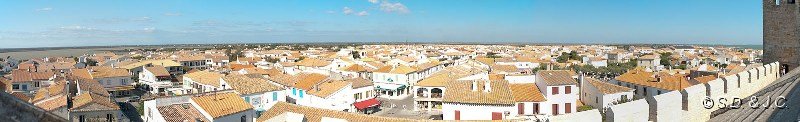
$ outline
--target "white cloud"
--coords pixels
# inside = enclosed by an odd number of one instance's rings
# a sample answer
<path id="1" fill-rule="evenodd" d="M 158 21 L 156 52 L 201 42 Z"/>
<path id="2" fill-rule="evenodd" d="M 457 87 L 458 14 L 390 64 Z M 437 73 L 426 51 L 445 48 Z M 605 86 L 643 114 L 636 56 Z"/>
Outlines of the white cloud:
<path id="1" fill-rule="evenodd" d="M 401 3 L 397 2 L 396 3 L 392 3 L 388 1 L 383 1 L 385 2 L 381 2 L 379 6 L 381 11 L 392 13 L 392 12 L 403 13 L 409 13 L 410 11 L 406 6 Z"/>
<path id="2" fill-rule="evenodd" d="M 351 8 L 347 7 L 345 7 L 343 8 L 343 12 L 345 15 L 349 15 L 353 13 L 354 12 Z"/>
<path id="3" fill-rule="evenodd" d="M 164 13 L 165 16 L 182 16 L 182 14 L 180 13 L 174 12 L 176 13 Z"/>
<path id="4" fill-rule="evenodd" d="M 157 29 L 156 28 L 152 27 L 145 27 L 147 28 L 143 28 L 144 32 L 153 32 Z"/>
<path id="5" fill-rule="evenodd" d="M 60 27 L 60 29 L 65 30 L 73 30 L 77 31 L 82 30 L 94 30 L 94 28 L 87 27 L 76 25 L 72 25 L 74 26 L 64 26 Z"/>
<path id="6" fill-rule="evenodd" d="M 366 16 L 370 14 L 366 11 L 362 11 L 357 14 L 359 16 Z"/>
<path id="7" fill-rule="evenodd" d="M 53 10 L 53 8 L 47 7 L 45 8 L 34 9 L 36 10 L 34 11 L 49 11 Z"/>
<path id="8" fill-rule="evenodd" d="M 367 0 L 371 3 L 376 4 L 380 2 L 379 0 Z"/>
<path id="9" fill-rule="evenodd" d="M 327 11 L 326 12 L 326 13 L 331 14 L 337 13 L 335 11 L 331 10 Z"/>

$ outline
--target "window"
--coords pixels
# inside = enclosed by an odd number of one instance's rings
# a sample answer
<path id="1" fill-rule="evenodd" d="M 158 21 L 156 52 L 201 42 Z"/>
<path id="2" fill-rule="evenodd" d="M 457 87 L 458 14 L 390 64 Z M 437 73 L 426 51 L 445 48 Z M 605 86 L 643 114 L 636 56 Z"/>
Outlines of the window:
<path id="1" fill-rule="evenodd" d="M 113 118 L 113 115 L 111 114 L 107 114 L 106 118 L 107 116 L 107 121 L 110 122 L 112 122 Z"/>
<path id="2" fill-rule="evenodd" d="M 40 87 L 40 82 L 34 82 L 34 87 Z"/>
<path id="3" fill-rule="evenodd" d="M 532 106 L 533 110 L 534 115 L 535 114 L 539 114 L 539 103 L 533 103 L 533 108 Z"/>
<path id="4" fill-rule="evenodd" d="M 524 113 L 524 109 L 525 111 L 524 107 L 524 103 L 518 103 L 518 113 L 519 115 L 523 115 Z"/>
<path id="5" fill-rule="evenodd" d="M 571 94 L 571 86 L 566 86 L 565 89 L 565 94 Z"/>
<path id="6" fill-rule="evenodd" d="M 297 95 L 297 91 L 296 88 L 292 88 L 292 93 L 293 95 Z"/>
<path id="7" fill-rule="evenodd" d="M 20 89 L 20 85 L 18 84 L 13 84 L 12 88 L 13 87 L 12 89 L 16 89 L 14 90 Z"/>
<path id="8" fill-rule="evenodd" d="M 241 116 L 240 120 L 242 121 L 240 122 L 247 122 L 246 115 L 242 115 L 244 116 Z"/>
<path id="9" fill-rule="evenodd" d="M 455 115 L 454 120 L 460 120 L 460 111 L 459 110 L 455 110 L 454 114 L 455 112 L 454 117 Z"/>
<path id="10" fill-rule="evenodd" d="M 565 113 L 571 113 L 571 107 L 572 107 L 571 103 L 566 103 L 565 106 Z"/>
<path id="11" fill-rule="evenodd" d="M 558 89 L 558 87 L 553 87 L 551 88 L 552 90 L 551 89 L 552 95 L 559 94 Z"/>
<path id="12" fill-rule="evenodd" d="M 85 116 L 84 115 L 80 115 L 79 118 L 79 122 L 85 122 Z"/>
<path id="13" fill-rule="evenodd" d="M 795 0 L 787 0 L 787 3 L 790 4 L 795 4 Z"/>
<path id="14" fill-rule="evenodd" d="M 278 96 L 277 92 L 273 92 L 273 96 L 272 99 L 273 101 L 277 101 Z"/>
<path id="15" fill-rule="evenodd" d="M 27 88 L 28 86 L 24 84 L 22 86 L 21 84 L 21 89 L 25 90 L 29 89 Z"/>
<path id="16" fill-rule="evenodd" d="M 659 95 L 663 93 L 659 90 L 657 90 L 657 94 Z"/>
<path id="17" fill-rule="evenodd" d="M 492 115 L 492 120 L 502 120 L 502 117 L 504 115 L 500 112 L 493 112 L 491 113 Z"/>
<path id="18" fill-rule="evenodd" d="M 248 97 L 244 97 L 246 102 L 249 103 L 250 102 L 250 98 Z"/>
<path id="19" fill-rule="evenodd" d="M 597 101 L 595 102 L 599 104 L 599 97 L 596 97 L 595 101 Z"/>
<path id="20" fill-rule="evenodd" d="M 552 104 L 552 108 L 551 106 L 552 110 L 553 115 L 558 115 L 558 104 Z"/>

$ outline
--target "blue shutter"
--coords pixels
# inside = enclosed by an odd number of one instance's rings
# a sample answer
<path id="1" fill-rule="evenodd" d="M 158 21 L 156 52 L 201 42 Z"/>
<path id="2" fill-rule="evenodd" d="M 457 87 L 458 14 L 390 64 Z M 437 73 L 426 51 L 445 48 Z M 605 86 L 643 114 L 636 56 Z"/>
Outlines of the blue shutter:
<path id="1" fill-rule="evenodd" d="M 250 103 L 250 98 L 249 97 L 245 97 L 245 101 L 248 103 Z"/>
<path id="2" fill-rule="evenodd" d="M 304 96 L 303 91 L 304 90 L 299 90 L 299 97 L 302 98 L 303 98 L 303 94 Z"/>
<path id="3" fill-rule="evenodd" d="M 297 95 L 297 92 L 295 88 L 292 88 L 292 93 L 293 95 Z"/>
<path id="4" fill-rule="evenodd" d="M 273 92 L 273 101 L 277 101 L 278 96 L 276 95 L 278 95 L 277 92 Z"/>

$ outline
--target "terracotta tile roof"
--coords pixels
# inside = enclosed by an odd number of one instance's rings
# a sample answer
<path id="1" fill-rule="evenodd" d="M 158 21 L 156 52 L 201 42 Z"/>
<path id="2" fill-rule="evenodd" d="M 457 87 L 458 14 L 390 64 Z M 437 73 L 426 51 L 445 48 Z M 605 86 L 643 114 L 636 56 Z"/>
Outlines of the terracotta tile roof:
<path id="1" fill-rule="evenodd" d="M 385 65 L 385 64 L 378 61 L 370 61 L 372 62 L 367 62 L 367 64 L 368 64 L 375 67 L 379 68 L 380 67 L 384 67 Z"/>
<path id="2" fill-rule="evenodd" d="M 681 74 L 671 75 L 664 73 L 657 74 L 652 72 L 647 72 L 640 68 L 636 68 L 629 71 L 615 78 L 616 80 L 633 84 L 662 89 L 669 90 L 679 90 L 693 85 L 685 78 L 687 76 Z"/>
<path id="3" fill-rule="evenodd" d="M 92 93 L 107 97 L 111 95 L 105 90 L 104 86 L 99 83 L 98 81 L 90 79 L 82 79 L 78 78 L 80 79 L 76 81 L 79 92 L 86 93 Z"/>
<path id="4" fill-rule="evenodd" d="M 698 83 L 694 83 L 691 85 L 703 83 L 708 83 L 710 81 L 718 79 L 717 75 L 709 75 L 705 76 L 697 77 L 690 80 Z"/>
<path id="5" fill-rule="evenodd" d="M 440 71 L 435 73 L 428 77 L 419 81 L 415 86 L 428 87 L 443 87 L 445 86 L 447 82 L 454 81 L 459 78 L 465 77 L 467 76 L 476 74 L 481 72 L 485 72 L 486 70 L 479 67 L 472 66 L 466 63 L 456 66 L 447 67 Z"/>
<path id="6" fill-rule="evenodd" d="M 352 83 L 352 87 L 353 89 L 365 87 L 372 86 L 374 86 L 373 82 L 369 80 L 362 78 L 353 78 L 355 79 L 351 79 L 345 80 Z"/>
<path id="7" fill-rule="evenodd" d="M 175 59 L 180 62 L 183 61 L 193 61 L 204 60 L 206 59 L 205 56 L 201 55 L 183 55 L 178 57 L 180 58 Z"/>
<path id="8" fill-rule="evenodd" d="M 386 73 L 397 74 L 407 74 L 415 72 L 417 69 L 416 67 L 412 67 L 403 65 L 399 65 L 397 66 L 385 66 L 378 69 L 373 72 L 377 72 Z"/>
<path id="9" fill-rule="evenodd" d="M 120 77 L 130 77 L 130 73 L 125 69 L 112 68 L 107 66 L 97 66 L 93 67 L 87 67 L 86 69 L 78 70 L 76 70 L 81 72 L 85 71 L 88 72 L 89 76 L 92 79 L 97 78 L 101 78 Z M 84 75 L 86 74 L 82 74 L 80 75 Z M 87 76 L 83 76 L 84 78 Z"/>
<path id="10" fill-rule="evenodd" d="M 331 64 L 331 62 L 315 58 L 306 58 L 296 63 L 296 65 L 300 66 L 313 67 L 321 67 L 326 66 L 330 64 Z"/>
<path id="11" fill-rule="evenodd" d="M 660 59 L 660 57 L 656 55 L 652 54 L 650 55 L 645 55 L 640 57 L 639 59 L 646 59 L 651 60 Z"/>
<path id="12" fill-rule="evenodd" d="M 62 96 L 38 103 L 39 104 L 35 104 L 36 106 L 46 110 L 47 111 L 52 111 L 62 107 L 66 107 L 67 105 L 67 99 L 68 99 L 66 95 L 62 95 Z"/>
<path id="13" fill-rule="evenodd" d="M 571 76 L 575 76 L 576 73 L 572 71 L 568 70 L 543 70 L 537 72 L 537 77 L 540 77 L 546 85 L 550 86 L 563 85 L 577 85 L 577 81 Z"/>
<path id="14" fill-rule="evenodd" d="M 120 66 L 120 68 L 129 69 L 131 69 L 144 66 L 151 64 L 152 65 L 160 65 L 166 67 L 182 66 L 181 64 L 172 60 L 146 60 L 142 61 L 125 65 L 124 66 Z"/>
<path id="15" fill-rule="evenodd" d="M 159 65 L 155 65 L 151 67 L 148 67 L 144 68 L 151 72 L 156 76 L 170 76 L 171 74 L 167 71 L 165 67 Z"/>
<path id="16" fill-rule="evenodd" d="M 12 93 L 11 94 L 11 95 L 21 100 L 26 102 L 30 102 L 31 100 L 32 99 L 25 94 L 21 92 L 14 92 Z"/>
<path id="17" fill-rule="evenodd" d="M 492 72 L 507 72 L 511 73 L 515 72 L 519 72 L 519 71 L 516 66 L 512 65 L 491 65 Z"/>
<path id="18" fill-rule="evenodd" d="M 252 105 L 246 102 L 238 95 L 229 91 L 228 93 L 209 94 L 200 96 L 196 96 L 191 98 L 200 108 L 208 113 L 213 118 L 217 118 L 253 109 Z"/>
<path id="19" fill-rule="evenodd" d="M 328 97 L 334 93 L 348 87 L 348 85 L 351 85 L 351 82 L 336 80 L 330 80 L 332 81 L 326 82 L 320 83 L 320 84 L 309 90 L 307 90 L 307 93 L 313 95 L 323 98 L 327 98 Z"/>
<path id="20" fill-rule="evenodd" d="M 315 73 L 307 73 L 309 74 L 303 73 L 305 74 L 299 74 L 298 77 L 298 81 L 294 85 L 294 87 L 299 88 L 305 90 L 309 90 L 314 86 L 325 81 L 330 80 L 326 75 Z"/>
<path id="21" fill-rule="evenodd" d="M 196 71 L 198 72 L 194 72 L 186 74 L 183 76 L 189 78 L 193 81 L 197 82 L 201 84 L 210 85 L 216 87 L 220 87 L 220 78 L 224 77 L 223 76 L 222 74 L 214 72 L 204 71 Z"/>
<path id="22" fill-rule="evenodd" d="M 591 85 L 598 89 L 601 93 L 606 94 L 611 94 L 623 92 L 630 92 L 634 90 L 634 89 L 626 87 L 620 86 L 613 84 L 601 81 L 600 80 L 588 77 L 584 77 L 584 80 L 590 84 L 588 85 Z"/>
<path id="23" fill-rule="evenodd" d="M 509 86 L 512 92 L 515 101 L 518 102 L 542 102 L 547 100 L 535 84 L 533 83 L 526 83 L 524 84 L 509 84 Z"/>
<path id="24" fill-rule="evenodd" d="M 46 72 L 30 72 L 19 70 L 13 70 L 11 73 L 11 81 L 14 82 L 26 82 L 36 80 L 48 80 L 52 77 L 56 75 L 54 74 L 56 73 L 48 71 Z"/>
<path id="25" fill-rule="evenodd" d="M 102 96 L 92 93 L 84 93 L 73 97 L 73 105 L 71 109 L 70 107 L 70 110 L 75 111 L 93 111 L 112 110 L 120 110 L 119 106 L 115 103 L 111 101 L 112 100 L 108 97 Z"/>
<path id="26" fill-rule="evenodd" d="M 233 63 L 229 64 L 230 69 L 236 71 L 247 68 L 255 68 L 255 66 L 254 65 L 244 64 L 240 64 Z"/>
<path id="27" fill-rule="evenodd" d="M 205 118 L 201 112 L 194 107 L 189 103 L 184 103 L 182 104 L 175 104 L 164 106 L 157 107 L 158 111 L 164 118 L 166 122 L 177 122 L 194 121 L 199 120 L 203 122 L 211 122 L 211 121 Z"/>
<path id="28" fill-rule="evenodd" d="M 259 117 L 255 120 L 258 122 L 265 122 L 270 119 L 277 116 L 288 112 L 302 114 L 307 121 L 314 122 L 322 121 L 321 118 L 325 117 L 343 119 L 348 121 L 357 122 L 379 121 L 382 122 L 397 122 L 416 121 L 420 121 L 418 120 L 407 119 L 401 118 L 394 118 L 377 116 L 362 114 L 346 112 L 316 108 L 297 105 L 292 104 L 284 102 L 278 102 L 271 108 L 265 112 Z"/>
<path id="29" fill-rule="evenodd" d="M 65 94 L 65 83 L 61 83 L 57 82 L 51 85 L 46 88 L 40 88 L 34 95 L 33 102 L 45 99 L 51 96 L 55 96 L 63 94 Z"/>
<path id="30" fill-rule="evenodd" d="M 244 95 L 257 93 L 261 93 L 273 91 L 283 90 L 283 88 L 279 86 L 270 83 L 266 80 L 262 78 L 252 78 L 242 75 L 228 75 L 223 78 L 223 80 L 229 84 L 231 88 L 235 90 L 240 94 Z"/>
<path id="31" fill-rule="evenodd" d="M 85 79 L 93 79 L 92 75 L 91 74 L 88 69 L 71 69 L 71 72 L 70 73 L 74 76 L 79 77 Z"/>
<path id="32" fill-rule="evenodd" d="M 490 65 L 495 64 L 495 60 L 491 58 L 477 58 L 474 60 L 478 60 L 476 61 L 483 63 L 487 65 Z"/>
<path id="33" fill-rule="evenodd" d="M 341 69 L 344 71 L 355 72 L 366 72 L 371 71 L 376 69 L 372 69 L 358 64 L 355 64 Z"/>
<path id="34" fill-rule="evenodd" d="M 299 81 L 299 78 L 293 75 L 285 74 L 275 74 L 277 75 L 272 75 L 268 78 L 269 80 L 282 85 L 285 86 L 290 87 L 294 87 L 296 82 Z"/>
<path id="35" fill-rule="evenodd" d="M 279 62 L 280 65 L 284 67 L 291 67 L 297 65 L 295 63 L 291 62 Z"/>
<path id="36" fill-rule="evenodd" d="M 478 80 L 476 85 L 478 89 L 475 91 L 472 90 L 472 85 L 473 81 L 453 81 L 449 82 L 445 87 L 447 90 L 446 94 L 443 99 L 443 102 L 461 103 L 482 104 L 503 104 L 505 105 L 514 104 L 515 101 L 512 94 L 511 90 L 509 89 L 508 82 L 504 80 L 498 81 L 490 81 L 491 88 L 490 92 L 484 92 L 484 85 L 486 80 Z"/>
<path id="37" fill-rule="evenodd" d="M 245 70 L 247 73 L 248 74 L 253 74 L 266 75 L 270 75 L 279 74 L 282 72 L 276 69 L 265 69 L 254 67 L 250 67 L 252 68 L 245 68 L 241 70 Z"/>

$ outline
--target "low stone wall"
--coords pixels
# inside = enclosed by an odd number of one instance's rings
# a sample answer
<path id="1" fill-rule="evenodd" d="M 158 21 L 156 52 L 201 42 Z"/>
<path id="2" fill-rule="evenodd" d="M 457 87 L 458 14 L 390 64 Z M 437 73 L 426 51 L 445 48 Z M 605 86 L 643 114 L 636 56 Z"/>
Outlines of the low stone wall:
<path id="1" fill-rule="evenodd" d="M 685 115 L 684 117 L 686 111 L 681 110 L 682 104 L 682 99 L 676 99 L 682 97 L 680 91 L 674 91 L 668 92 L 663 94 L 651 97 L 647 97 L 646 99 L 649 105 L 650 113 L 649 115 L 650 121 L 687 121 Z"/>
<path id="2" fill-rule="evenodd" d="M 606 113 L 606 120 L 608 121 L 619 122 L 641 122 L 648 121 L 649 117 L 649 107 L 647 102 L 644 98 L 639 100 L 631 101 L 626 103 L 610 106 L 608 110 L 604 113 Z"/>
<path id="3" fill-rule="evenodd" d="M 594 110 L 589 110 L 580 112 L 562 115 L 556 116 L 551 117 L 550 120 L 552 122 L 564 122 L 568 121 L 579 122 L 599 122 L 603 119 L 602 118 L 598 109 L 592 109 Z"/>

